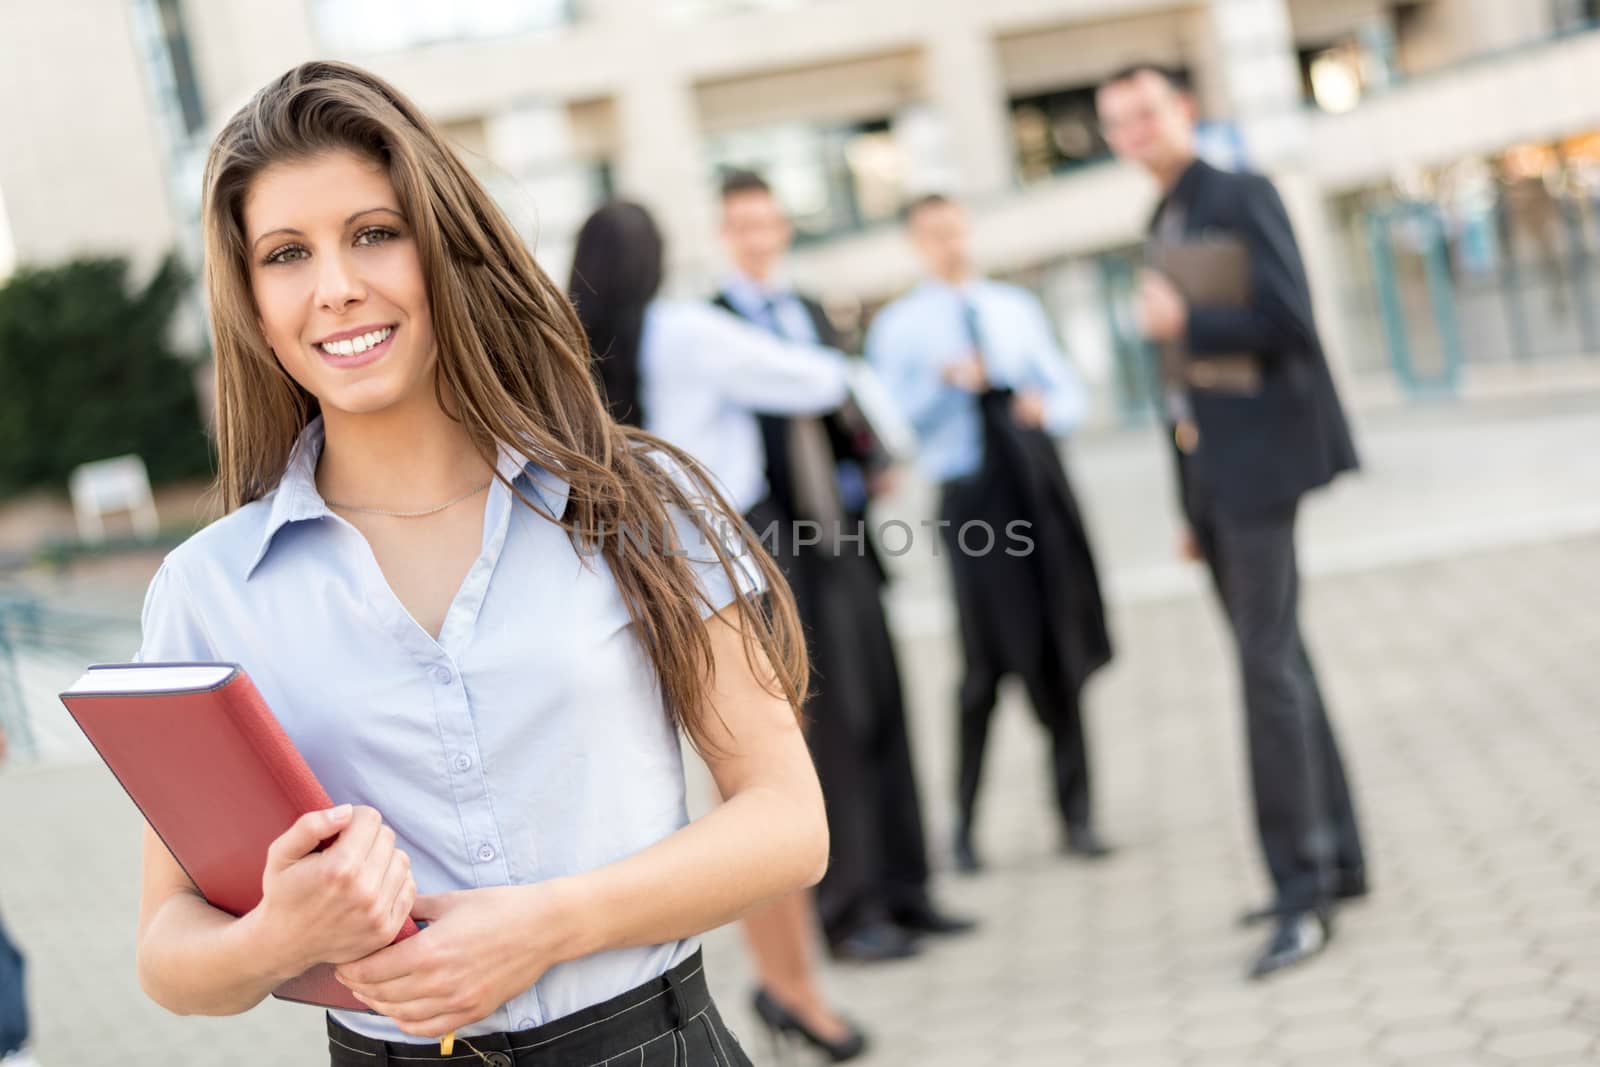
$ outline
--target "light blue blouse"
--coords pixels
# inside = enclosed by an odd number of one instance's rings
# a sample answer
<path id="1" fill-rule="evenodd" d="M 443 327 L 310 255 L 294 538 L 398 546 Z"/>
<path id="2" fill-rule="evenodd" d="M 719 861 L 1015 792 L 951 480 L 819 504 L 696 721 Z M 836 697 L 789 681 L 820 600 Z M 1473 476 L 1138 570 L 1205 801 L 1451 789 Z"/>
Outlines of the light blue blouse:
<path id="1" fill-rule="evenodd" d="M 313 480 L 324 437 L 318 420 L 301 436 L 278 488 L 199 532 L 170 554 L 151 585 L 144 609 L 140 661 L 222 660 L 243 665 L 333 800 L 377 807 L 410 857 L 419 892 L 525 884 L 592 870 L 629 856 L 672 834 L 688 822 L 679 741 L 664 706 L 655 673 L 603 557 L 577 549 L 561 527 L 518 501 L 498 480 L 488 490 L 481 551 L 453 600 L 437 642 L 415 622 L 389 588 L 363 535 L 327 508 Z M 693 940 L 603 953 L 560 965 L 463 1035 L 533 1027 L 607 999 L 665 972 L 695 951 Z M 708 596 L 703 615 L 732 603 L 736 592 L 689 514 L 674 512 L 675 534 Z M 498 470 L 553 518 L 563 514 L 569 486 L 555 474 L 502 448 Z M 412 1041 L 385 1018 L 337 1011 L 341 1023 L 375 1038 Z M 759 574 L 747 560 L 738 568 L 741 593 L 760 589 Z"/>

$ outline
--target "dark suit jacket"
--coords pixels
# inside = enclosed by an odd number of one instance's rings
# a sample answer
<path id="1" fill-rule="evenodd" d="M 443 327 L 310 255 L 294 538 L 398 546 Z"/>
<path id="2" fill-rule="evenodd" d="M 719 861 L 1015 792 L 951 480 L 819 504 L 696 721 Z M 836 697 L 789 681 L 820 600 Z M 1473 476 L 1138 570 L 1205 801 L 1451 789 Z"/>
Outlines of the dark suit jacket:
<path id="1" fill-rule="evenodd" d="M 1316 330 L 1304 267 L 1283 202 L 1269 180 L 1259 174 L 1223 172 L 1197 160 L 1187 169 L 1151 221 L 1152 230 L 1170 201 L 1182 206 L 1184 236 L 1233 235 L 1245 241 L 1250 253 L 1252 298 L 1246 307 L 1191 308 L 1186 342 L 1193 358 L 1245 351 L 1258 355 L 1263 373 L 1262 388 L 1255 396 L 1196 388 L 1189 390 L 1200 446 L 1188 461 L 1196 464 L 1222 512 L 1242 516 L 1278 510 L 1358 464 L 1356 452 Z"/>
<path id="2" fill-rule="evenodd" d="M 787 522 L 802 517 L 794 502 L 787 451 L 789 417 L 757 413 L 765 451 L 765 471 L 772 503 L 778 514 Z M 846 408 L 822 418 L 836 459 L 855 461 L 869 475 L 891 464 L 887 453 L 861 420 L 855 417 L 847 404 Z M 836 349 L 842 348 L 842 339 L 817 301 L 801 295 L 800 300 L 810 318 L 818 343 Z M 881 582 L 887 579 L 887 572 L 870 532 L 865 540 L 865 552 Z M 713 299 L 714 304 L 736 315 L 744 316 L 723 292 Z M 846 509 L 847 522 L 865 522 L 865 509 Z"/>

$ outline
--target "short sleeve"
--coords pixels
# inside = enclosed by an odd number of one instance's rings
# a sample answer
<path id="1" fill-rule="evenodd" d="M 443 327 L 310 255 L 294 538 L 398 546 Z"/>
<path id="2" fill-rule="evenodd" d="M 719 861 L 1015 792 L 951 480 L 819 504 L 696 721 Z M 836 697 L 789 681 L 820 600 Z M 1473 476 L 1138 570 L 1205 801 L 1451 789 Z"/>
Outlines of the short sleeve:
<path id="1" fill-rule="evenodd" d="M 148 588 L 141 617 L 141 645 L 134 658 L 135 663 L 215 661 L 218 655 L 205 629 L 187 585 L 181 574 L 169 560 L 162 565 Z"/>
<path id="2" fill-rule="evenodd" d="M 755 547 L 745 534 L 743 522 L 736 523 L 720 512 L 691 473 L 669 457 L 655 452 L 649 459 L 669 474 L 685 493 L 691 506 L 689 511 L 669 504 L 668 509 L 673 525 L 674 546 L 668 550 L 680 553 L 686 558 L 705 597 L 701 605 L 701 616 L 707 618 L 725 608 L 740 596 L 752 596 L 766 591 L 766 584 L 754 557 Z M 719 541 L 723 547 L 735 576 L 731 580 L 718 557 L 716 545 Z"/>

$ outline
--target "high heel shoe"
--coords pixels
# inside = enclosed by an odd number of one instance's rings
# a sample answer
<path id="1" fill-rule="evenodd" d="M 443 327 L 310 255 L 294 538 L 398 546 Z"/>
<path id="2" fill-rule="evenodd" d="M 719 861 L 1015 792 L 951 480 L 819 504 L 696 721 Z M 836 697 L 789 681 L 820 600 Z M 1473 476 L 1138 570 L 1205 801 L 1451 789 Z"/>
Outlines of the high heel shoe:
<path id="1" fill-rule="evenodd" d="M 850 1023 L 845 1022 L 848 1032 L 845 1037 L 835 1040 L 828 1040 L 812 1030 L 790 1010 L 778 1002 L 764 989 L 758 989 L 754 996 L 754 1007 L 758 1016 L 770 1032 L 775 1044 L 790 1035 L 796 1036 L 825 1055 L 834 1063 L 844 1062 L 858 1057 L 866 1051 L 868 1042 L 865 1033 Z"/>

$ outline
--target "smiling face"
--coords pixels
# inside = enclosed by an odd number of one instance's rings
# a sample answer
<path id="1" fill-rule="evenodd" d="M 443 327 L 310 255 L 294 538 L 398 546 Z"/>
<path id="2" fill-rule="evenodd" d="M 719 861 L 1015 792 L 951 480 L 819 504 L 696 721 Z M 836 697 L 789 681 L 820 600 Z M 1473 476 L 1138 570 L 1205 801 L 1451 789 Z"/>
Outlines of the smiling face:
<path id="1" fill-rule="evenodd" d="M 1194 99 L 1156 71 L 1142 70 L 1130 76 L 1104 85 L 1097 92 L 1096 104 L 1098 116 L 1106 141 L 1116 155 L 1141 165 L 1163 180 L 1174 178 L 1195 155 L 1195 110 Z"/>
<path id="2" fill-rule="evenodd" d="M 385 167 L 352 151 L 336 150 L 307 159 L 273 164 L 256 176 L 244 200 L 243 215 L 250 284 L 262 333 L 284 370 L 319 401 L 326 417 L 369 414 L 405 405 L 434 402 L 433 380 L 437 358 L 426 284 L 415 240 Z"/>

